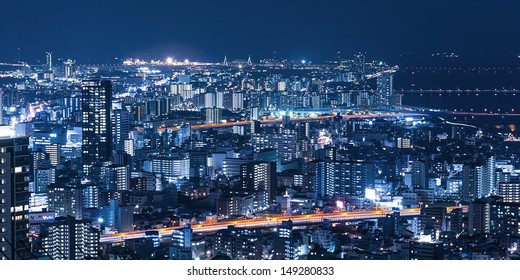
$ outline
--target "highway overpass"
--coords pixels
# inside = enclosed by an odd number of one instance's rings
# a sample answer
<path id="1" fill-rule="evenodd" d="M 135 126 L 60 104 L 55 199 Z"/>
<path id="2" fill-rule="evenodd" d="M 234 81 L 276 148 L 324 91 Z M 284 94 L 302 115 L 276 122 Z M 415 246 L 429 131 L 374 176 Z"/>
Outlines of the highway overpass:
<path id="1" fill-rule="evenodd" d="M 268 228 L 281 226 L 282 221 L 292 220 L 293 225 L 320 224 L 323 220 L 327 219 L 333 222 L 342 222 L 359 220 L 384 218 L 388 214 L 392 212 L 391 210 L 377 210 L 375 211 L 349 212 L 342 212 L 315 214 L 292 216 L 281 216 L 251 219 L 228 221 L 223 221 L 212 224 L 200 224 L 192 225 L 193 233 L 205 233 L 215 232 L 219 230 L 224 229 L 232 225 L 239 228 Z M 100 239 L 100 243 L 111 243 L 120 242 L 129 239 L 133 239 L 145 237 L 146 230 L 139 231 L 102 235 Z M 404 217 L 420 216 L 420 208 L 413 208 L 411 209 L 402 209 L 399 214 Z M 173 230 L 184 228 L 181 226 L 155 229 L 153 229 L 159 232 L 160 236 L 171 236 Z M 461 207 L 447 207 L 448 212 Z M 466 213 L 468 207 L 462 207 Z"/>

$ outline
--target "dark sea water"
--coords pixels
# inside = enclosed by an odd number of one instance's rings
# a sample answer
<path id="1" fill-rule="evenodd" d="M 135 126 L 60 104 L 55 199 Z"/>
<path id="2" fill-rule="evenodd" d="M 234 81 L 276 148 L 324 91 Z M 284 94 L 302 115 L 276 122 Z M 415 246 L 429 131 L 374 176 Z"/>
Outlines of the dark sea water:
<path id="1" fill-rule="evenodd" d="M 475 91 L 465 92 L 427 92 L 415 91 L 413 92 L 403 92 L 403 104 L 413 106 L 431 108 L 451 111 L 455 111 L 487 113 L 506 113 L 511 114 L 516 113 L 520 114 L 520 92 L 479 92 Z"/>

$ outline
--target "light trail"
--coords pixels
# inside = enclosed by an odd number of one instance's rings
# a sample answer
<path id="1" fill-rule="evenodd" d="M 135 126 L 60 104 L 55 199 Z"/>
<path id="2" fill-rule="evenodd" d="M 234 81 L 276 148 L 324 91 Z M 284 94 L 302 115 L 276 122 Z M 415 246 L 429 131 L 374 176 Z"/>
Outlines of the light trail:
<path id="1" fill-rule="evenodd" d="M 375 211 L 351 212 L 342 212 L 328 213 L 312 214 L 293 216 L 280 216 L 252 219 L 241 220 L 223 221 L 212 224 L 197 224 L 191 226 L 194 233 L 214 232 L 233 226 L 241 228 L 268 228 L 281 226 L 283 221 L 291 220 L 294 225 L 316 224 L 321 223 L 326 219 L 332 222 L 339 222 L 369 219 L 377 219 L 387 217 L 385 216 L 393 211 L 389 210 L 377 210 Z M 99 238 L 101 243 L 114 243 L 121 242 L 128 239 L 144 238 L 146 230 L 103 235 Z M 404 217 L 416 216 L 420 215 L 420 208 L 413 208 L 409 209 L 404 209 L 400 210 L 400 215 Z M 171 236 L 173 230 L 182 229 L 183 226 L 155 229 L 151 229 L 159 232 L 160 236 Z M 467 207 L 447 207 L 448 212 L 460 208 L 467 213 Z"/>

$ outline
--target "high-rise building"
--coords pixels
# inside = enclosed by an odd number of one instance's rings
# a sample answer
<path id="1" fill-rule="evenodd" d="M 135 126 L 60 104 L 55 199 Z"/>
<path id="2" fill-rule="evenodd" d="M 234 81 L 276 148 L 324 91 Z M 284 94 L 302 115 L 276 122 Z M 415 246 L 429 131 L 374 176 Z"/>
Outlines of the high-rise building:
<path id="1" fill-rule="evenodd" d="M 112 87 L 111 81 L 107 80 L 87 80 L 82 82 L 82 150 L 83 172 L 84 177 L 88 178 L 92 176 L 91 172 L 94 165 L 99 165 L 103 162 L 110 160 L 112 151 L 112 130 L 110 114 L 111 107 Z"/>
<path id="2" fill-rule="evenodd" d="M 428 178 L 427 176 L 428 172 L 428 168 L 426 163 L 421 161 L 414 161 L 412 164 L 412 171 L 411 169 L 412 175 L 412 186 L 415 188 L 427 188 L 428 184 Z"/>
<path id="3" fill-rule="evenodd" d="M 364 196 L 365 188 L 371 186 L 375 183 L 375 167 L 373 163 L 360 161 L 333 161 L 328 160 L 324 161 L 316 161 L 312 162 L 313 167 L 310 169 L 314 171 L 313 188 L 321 197 L 330 197 L 336 194 L 343 196 Z"/>
<path id="4" fill-rule="evenodd" d="M 60 153 L 61 149 L 61 145 L 59 144 L 49 144 L 51 145 L 47 145 L 45 151 L 49 156 L 50 161 L 52 166 L 57 166 L 60 162 L 61 157 Z"/>
<path id="5" fill-rule="evenodd" d="M 257 107 L 251 107 L 250 110 L 250 119 L 251 121 L 258 120 L 260 117 L 259 108 Z"/>
<path id="6" fill-rule="evenodd" d="M 263 248 L 259 230 L 251 230 L 243 228 L 236 228 L 230 225 L 227 229 L 219 230 L 216 234 L 214 246 L 215 255 L 223 255 L 235 260 L 257 260 L 261 258 Z"/>
<path id="7" fill-rule="evenodd" d="M 82 211 L 84 207 L 83 203 L 84 201 L 83 197 L 84 195 L 84 187 L 76 184 L 72 184 L 68 182 L 60 180 L 56 180 L 56 183 L 50 184 L 48 187 L 48 192 L 49 210 L 55 212 L 57 216 L 71 216 L 77 219 L 82 219 Z"/>
<path id="8" fill-rule="evenodd" d="M 505 202 L 509 202 L 520 203 L 520 183 L 518 182 L 511 182 L 507 183 L 499 183 L 498 188 L 498 195 L 503 198 L 504 203 Z"/>
<path id="9" fill-rule="evenodd" d="M 55 182 L 55 168 L 46 168 L 44 169 L 39 169 L 35 170 L 34 191 L 34 192 L 38 194 L 41 193 L 47 193 L 47 187 Z"/>
<path id="10" fill-rule="evenodd" d="M 274 162 L 268 162 L 256 161 L 254 162 L 246 163 L 241 166 L 241 171 L 242 185 L 243 189 L 256 192 L 257 194 L 257 199 L 255 199 L 255 209 L 265 209 L 271 204 L 276 194 L 276 168 Z"/>
<path id="11" fill-rule="evenodd" d="M 488 197 L 490 198 L 478 199 L 469 204 L 468 231 L 469 235 L 482 234 L 491 234 L 492 236 L 504 238 L 505 237 L 514 237 L 519 235 L 520 229 L 520 203 L 508 202 L 504 202 L 500 197 Z"/>
<path id="12" fill-rule="evenodd" d="M 129 139 L 130 125 L 129 112 L 124 109 L 118 109 L 113 111 L 112 117 L 114 146 L 118 149 L 123 148 L 124 142 L 125 140 Z"/>
<path id="13" fill-rule="evenodd" d="M 73 260 L 98 259 L 99 237 L 100 239 L 99 230 L 93 227 L 90 220 L 77 220 L 72 217 L 58 217 L 53 223 L 41 223 L 40 232 L 38 236 L 33 237 L 33 254 L 49 258 L 53 260 Z"/>
<path id="14" fill-rule="evenodd" d="M 283 161 L 290 161 L 294 158 L 297 151 L 297 134 L 275 134 L 271 133 L 267 134 L 261 133 L 256 133 L 251 135 L 251 141 L 254 152 L 257 153 L 265 149 L 276 149 L 278 156 Z"/>
<path id="15" fill-rule="evenodd" d="M 238 110 L 242 110 L 244 106 L 244 97 L 242 92 L 237 92 L 232 94 L 232 109 L 236 111 Z"/>
<path id="16" fill-rule="evenodd" d="M 52 52 L 47 52 L 46 55 L 46 62 L 47 70 L 52 71 Z"/>
<path id="17" fill-rule="evenodd" d="M 498 186 L 496 177 L 495 160 L 495 156 L 491 156 L 479 163 L 473 163 L 468 165 L 464 165 L 463 169 L 462 200 L 471 201 L 475 199 L 496 195 L 498 192 Z"/>
<path id="18" fill-rule="evenodd" d="M 104 168 L 105 170 L 105 179 L 107 190 L 112 191 L 124 191 L 129 189 L 130 177 L 130 171 L 128 166 L 124 165 L 117 165 L 113 164 Z"/>
<path id="19" fill-rule="evenodd" d="M 32 158 L 28 148 L 29 144 L 29 139 L 25 137 L 21 138 L 15 138 L 7 135 L 2 131 L 0 141 L 0 260 L 3 259 L 13 260 L 18 259 L 25 259 L 29 257 L 28 230 L 29 193 L 28 188 L 33 173 L 32 168 Z M 7 127 L 1 127 L 2 130 Z"/>
<path id="20" fill-rule="evenodd" d="M 393 94 L 393 75 L 391 74 L 384 74 L 378 77 L 377 78 L 377 87 L 376 91 L 377 97 L 377 104 L 381 106 L 386 106 L 390 105 L 390 101 L 391 97 Z"/>
<path id="21" fill-rule="evenodd" d="M 64 76 L 66 79 L 73 78 L 74 74 L 74 64 L 75 62 L 69 59 L 66 61 L 64 61 Z"/>
<path id="22" fill-rule="evenodd" d="M 205 113 L 206 111 L 206 123 L 209 124 L 219 124 L 222 119 L 222 109 L 213 107 L 214 108 L 206 108 Z"/>

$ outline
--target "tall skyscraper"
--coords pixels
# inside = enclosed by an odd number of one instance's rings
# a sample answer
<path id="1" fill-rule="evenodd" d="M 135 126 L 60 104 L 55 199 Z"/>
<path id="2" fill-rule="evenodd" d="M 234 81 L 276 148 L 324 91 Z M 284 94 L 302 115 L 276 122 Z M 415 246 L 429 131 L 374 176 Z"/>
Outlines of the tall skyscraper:
<path id="1" fill-rule="evenodd" d="M 124 140 L 129 139 L 130 125 L 129 112 L 124 109 L 117 109 L 119 110 L 114 110 L 112 116 L 114 144 L 118 150 L 123 148 Z"/>
<path id="2" fill-rule="evenodd" d="M 390 105 L 390 101 L 391 97 L 393 94 L 393 78 L 392 74 L 383 74 L 377 78 L 377 104 L 381 106 L 386 106 Z"/>
<path id="3" fill-rule="evenodd" d="M 464 165 L 463 170 L 462 199 L 468 201 L 479 198 L 487 197 L 498 194 L 498 187 L 495 169 L 496 161 L 494 156 L 491 156 L 478 163 L 473 163 L 468 165 Z"/>
<path id="4" fill-rule="evenodd" d="M 52 71 L 52 52 L 47 52 L 46 55 L 46 62 L 47 70 Z"/>
<path id="5" fill-rule="evenodd" d="M 72 78 L 74 74 L 74 64 L 75 62 L 69 59 L 68 60 L 64 62 L 64 77 L 67 79 Z"/>
<path id="6" fill-rule="evenodd" d="M 28 222 L 29 199 L 30 195 L 28 189 L 30 180 L 33 173 L 32 166 L 33 160 L 28 147 L 29 143 L 29 139 L 25 137 L 21 138 L 15 138 L 7 135 L 0 138 L 0 260 L 5 259 L 9 260 L 20 259 L 25 259 L 29 257 Z"/>
<path id="7" fill-rule="evenodd" d="M 112 131 L 110 113 L 111 106 L 112 88 L 111 80 L 85 80 L 82 85 L 82 156 L 84 177 L 89 178 L 92 174 L 92 167 L 106 161 L 110 160 L 112 149 Z"/>
<path id="8" fill-rule="evenodd" d="M 253 191 L 257 193 L 257 197 L 255 200 L 255 209 L 263 209 L 268 208 L 276 193 L 275 187 L 276 185 L 276 170 L 275 163 L 269 162 L 256 161 L 250 163 L 242 164 L 241 169 L 242 187 L 247 190 Z"/>

